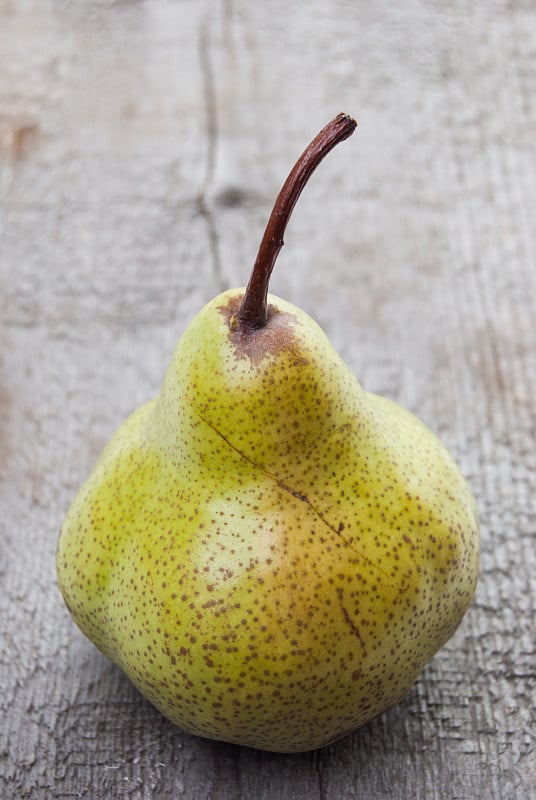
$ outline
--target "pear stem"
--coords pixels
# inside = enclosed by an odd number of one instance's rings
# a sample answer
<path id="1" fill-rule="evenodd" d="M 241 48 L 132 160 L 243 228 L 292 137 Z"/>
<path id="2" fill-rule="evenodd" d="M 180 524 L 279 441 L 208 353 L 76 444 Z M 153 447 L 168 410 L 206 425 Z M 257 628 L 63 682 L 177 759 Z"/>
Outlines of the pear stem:
<path id="1" fill-rule="evenodd" d="M 354 131 L 358 122 L 348 115 L 341 113 L 328 123 L 311 142 L 298 159 L 288 176 L 276 199 L 264 233 L 246 290 L 235 320 L 244 329 L 257 330 L 266 326 L 268 319 L 267 296 L 270 277 L 278 255 L 284 243 L 284 233 L 298 198 L 313 172 L 323 159 L 336 145 L 349 137 Z"/>

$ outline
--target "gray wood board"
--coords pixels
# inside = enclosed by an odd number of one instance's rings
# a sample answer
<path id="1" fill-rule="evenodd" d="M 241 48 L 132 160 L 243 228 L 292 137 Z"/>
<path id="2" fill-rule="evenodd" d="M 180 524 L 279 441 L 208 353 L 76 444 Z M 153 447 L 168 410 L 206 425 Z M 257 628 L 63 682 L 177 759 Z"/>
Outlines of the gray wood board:
<path id="1" fill-rule="evenodd" d="M 519 800 L 536 797 L 535 719 L 536 475 L 535 251 L 536 231 L 536 20 L 534 1 L 449 2 L 247 2 L 67 0 L 0 0 L 0 476 L 1 496 L 0 539 L 0 796 L 3 800 L 47 797 L 228 799 Z M 349 737 L 321 751 L 291 756 L 262 753 L 188 736 L 169 724 L 74 627 L 57 589 L 54 567 L 56 536 L 66 508 L 109 436 L 131 410 L 158 391 L 171 351 L 190 318 L 222 288 L 245 284 L 271 203 L 295 156 L 326 121 L 341 109 L 359 117 L 359 131 L 324 163 L 299 202 L 272 283 L 272 290 L 313 314 L 366 388 L 390 396 L 416 413 L 445 440 L 474 488 L 482 517 L 481 577 L 474 603 L 453 639 L 432 661 L 404 702 Z"/>

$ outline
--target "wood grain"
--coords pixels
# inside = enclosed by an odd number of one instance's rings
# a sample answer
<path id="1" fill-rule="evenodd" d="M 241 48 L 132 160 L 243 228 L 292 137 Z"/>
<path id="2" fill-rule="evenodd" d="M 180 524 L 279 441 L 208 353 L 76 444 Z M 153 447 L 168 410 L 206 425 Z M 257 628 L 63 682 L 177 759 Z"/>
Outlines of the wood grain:
<path id="1" fill-rule="evenodd" d="M 371 800 L 529 800 L 536 797 L 536 547 L 536 363 L 535 359 L 536 235 L 536 18 L 532 0 L 365 2 L 234 2 L 71 0 L 0 0 L 0 631 L 0 797 L 4 800 L 31 798 L 120 798 Z M 55 582 L 54 551 L 62 514 L 108 438 L 130 410 L 157 392 L 172 348 L 192 315 L 222 288 L 245 284 L 272 201 L 290 165 L 314 133 L 339 110 L 358 116 L 359 132 L 324 163 L 295 210 L 271 289 L 313 314 L 367 389 L 388 395 L 412 409 L 439 433 L 459 461 L 477 496 L 482 522 L 482 569 L 476 599 L 455 637 L 433 660 L 405 701 L 356 733 L 323 751 L 294 756 L 267 754 L 188 737 L 167 723 L 78 632 L 63 605 Z"/>

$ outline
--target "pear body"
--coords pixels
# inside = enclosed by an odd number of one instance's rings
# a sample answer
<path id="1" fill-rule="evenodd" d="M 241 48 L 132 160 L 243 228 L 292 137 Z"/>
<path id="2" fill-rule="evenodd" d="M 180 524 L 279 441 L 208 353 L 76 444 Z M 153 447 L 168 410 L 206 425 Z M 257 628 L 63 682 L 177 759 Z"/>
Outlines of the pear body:
<path id="1" fill-rule="evenodd" d="M 61 530 L 57 553 L 58 581 L 69 610 L 82 631 L 125 672 L 144 695 L 173 722 L 192 734 L 285 753 L 313 749 L 337 740 L 400 700 L 413 684 L 422 668 L 459 625 L 476 588 L 479 554 L 478 517 L 474 499 L 456 464 L 436 437 L 411 414 L 390 401 L 365 392 L 310 317 L 282 299 L 270 295 L 268 326 L 245 335 L 234 319 L 244 290 L 236 289 L 216 297 L 190 323 L 172 357 L 160 396 L 134 413 L 115 434 L 69 510 Z"/>

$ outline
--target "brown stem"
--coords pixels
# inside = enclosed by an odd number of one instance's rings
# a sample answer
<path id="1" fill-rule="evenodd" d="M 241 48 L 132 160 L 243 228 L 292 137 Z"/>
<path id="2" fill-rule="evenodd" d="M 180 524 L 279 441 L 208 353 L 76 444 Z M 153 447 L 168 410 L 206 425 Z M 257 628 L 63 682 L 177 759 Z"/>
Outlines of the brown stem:
<path id="1" fill-rule="evenodd" d="M 267 298 L 269 281 L 277 257 L 284 243 L 284 235 L 286 227 L 298 198 L 313 172 L 327 154 L 340 142 L 348 138 L 354 131 L 358 122 L 348 115 L 341 113 L 328 123 L 311 142 L 294 165 L 277 197 L 267 224 L 244 296 L 237 315 L 237 321 L 243 328 L 255 330 L 262 328 L 267 324 Z"/>

